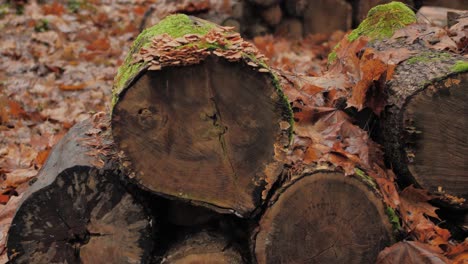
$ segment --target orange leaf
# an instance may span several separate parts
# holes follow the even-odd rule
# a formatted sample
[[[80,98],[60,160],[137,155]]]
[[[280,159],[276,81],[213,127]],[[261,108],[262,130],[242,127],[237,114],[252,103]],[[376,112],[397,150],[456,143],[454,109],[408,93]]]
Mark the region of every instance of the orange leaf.
[[[10,197],[9,195],[0,194],[0,204],[5,204],[9,201]]]
[[[54,15],[61,16],[65,11],[64,6],[61,4],[57,2],[53,2],[53,3],[48,5],[44,5],[42,8],[45,15]]]
[[[27,116],[27,114],[18,102],[10,100],[8,103],[9,105],[10,111],[10,115],[14,117]]]
[[[51,149],[52,148],[48,147],[44,150],[40,151],[37,155],[35,159],[35,164],[40,167],[44,164],[48,157]]]
[[[110,44],[108,39],[106,38],[101,38],[94,40],[92,43],[86,46],[87,49],[93,51],[99,50],[101,51],[105,51],[109,49],[110,48]]]
[[[80,84],[76,85],[69,85],[61,84],[59,85],[59,89],[65,91],[72,91],[81,90],[85,88],[86,86],[85,82]]]

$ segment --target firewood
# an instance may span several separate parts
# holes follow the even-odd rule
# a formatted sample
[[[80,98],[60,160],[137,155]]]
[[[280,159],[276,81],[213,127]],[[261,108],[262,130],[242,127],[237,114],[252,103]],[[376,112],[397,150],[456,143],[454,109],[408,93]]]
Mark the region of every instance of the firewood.
[[[153,246],[151,219],[143,207],[127,190],[117,170],[117,164],[104,166],[108,159],[104,154],[110,150],[109,119],[101,114],[76,125],[68,133],[53,149],[47,161],[37,176],[37,180],[24,195],[8,233],[7,250],[11,263],[149,263]]]
[[[200,19],[191,18],[183,14],[168,17],[155,26],[143,32],[137,40],[116,78],[112,116],[112,133],[117,146],[127,156],[125,166],[133,171],[135,179],[142,188],[177,199],[189,200],[222,212],[228,212],[246,216],[263,203],[270,186],[282,171],[283,165],[278,156],[288,145],[290,140],[292,116],[289,104],[283,95],[274,75],[264,63],[254,47],[240,38],[239,34]]]
[[[229,263],[236,264],[240,264],[245,263],[237,250],[230,246],[229,242],[219,234],[204,232],[199,233],[188,236],[187,238],[172,247],[163,259],[161,263],[174,264],[196,263],[217,264]]]
[[[293,175],[301,178],[289,186],[280,190],[277,199],[267,210],[260,221],[258,233],[254,243],[256,259],[259,264],[270,263],[373,263],[381,250],[392,243],[393,239],[391,223],[386,213],[384,203],[376,192],[365,183],[354,177],[348,177],[341,173],[330,171],[303,172],[303,175]]]

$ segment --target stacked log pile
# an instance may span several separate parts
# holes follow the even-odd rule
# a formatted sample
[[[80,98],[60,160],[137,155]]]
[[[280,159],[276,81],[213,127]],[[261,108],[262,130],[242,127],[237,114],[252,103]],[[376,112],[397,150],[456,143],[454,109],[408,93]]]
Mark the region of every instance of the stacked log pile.
[[[347,31],[357,26],[364,19],[371,8],[378,5],[392,2],[388,0],[233,0],[229,1],[203,0],[191,1],[181,0],[171,1],[159,1],[154,8],[157,17],[163,17],[168,14],[183,13],[200,17],[225,26],[232,26],[244,36],[252,38],[259,35],[272,34],[283,37],[299,39],[310,34],[323,33],[331,33],[338,30]],[[402,2],[414,10],[417,10],[423,6],[438,6],[463,10],[468,8],[466,1],[460,0],[443,1],[427,0],[403,0]]]
[[[448,31],[416,23],[416,16],[410,9],[398,2],[372,8],[364,22],[338,44],[329,58],[329,70],[321,77],[299,76],[271,68],[256,48],[231,29],[185,15],[168,16],[157,25],[146,30],[137,38],[115,80],[110,121],[102,114],[76,126],[55,148],[16,214],[8,238],[8,254],[12,263],[66,262],[71,263],[105,263],[112,262],[135,263],[371,263],[399,263],[402,252],[441,261],[461,263],[468,253],[468,243],[456,239],[467,235],[458,221],[453,223],[458,229],[446,229],[429,200],[437,193],[442,207],[453,208],[465,215],[467,192],[465,123],[468,62],[465,57],[466,19],[461,19]],[[362,113],[371,113],[379,120],[382,133],[373,133],[358,126]],[[385,152],[371,137],[382,143]]]

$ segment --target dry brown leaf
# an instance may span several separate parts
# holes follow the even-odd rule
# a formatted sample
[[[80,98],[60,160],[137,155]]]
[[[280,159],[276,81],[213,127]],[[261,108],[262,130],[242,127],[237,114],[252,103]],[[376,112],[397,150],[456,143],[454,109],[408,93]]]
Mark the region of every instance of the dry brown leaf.
[[[416,241],[402,241],[384,249],[377,257],[376,264],[423,264],[448,264],[452,262],[446,258],[442,254],[441,250]]]

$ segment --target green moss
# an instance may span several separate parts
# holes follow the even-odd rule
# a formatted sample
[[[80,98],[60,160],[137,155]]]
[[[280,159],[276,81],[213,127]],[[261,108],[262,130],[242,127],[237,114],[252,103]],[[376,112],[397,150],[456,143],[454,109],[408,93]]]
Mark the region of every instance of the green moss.
[[[451,56],[449,53],[443,52],[423,52],[407,60],[407,63],[410,64],[414,64],[420,62],[424,63],[435,62],[442,60],[451,58]]]
[[[391,37],[397,29],[399,29],[416,22],[416,15],[411,9],[401,2],[392,2],[390,3],[376,6],[369,11],[366,19],[354,30],[351,33],[348,37],[348,41],[353,41],[362,36],[366,36],[372,39],[382,39]]]
[[[468,70],[468,62],[466,61],[457,61],[451,69],[453,72],[458,73],[467,72]]]
[[[339,43],[337,44],[336,44],[332,50],[332,51],[328,56],[328,64],[332,64],[337,58],[337,54],[336,52],[339,48],[340,47],[340,43]]]
[[[392,208],[388,206],[385,209],[385,211],[389,219],[391,224],[392,224],[393,230],[396,231],[400,230],[401,228],[400,220],[393,208]]]
[[[377,187],[376,183],[374,179],[368,175],[363,171],[357,168],[355,168],[355,175],[357,175],[363,182],[367,184],[372,188],[376,190],[377,190]]]
[[[182,14],[168,16],[155,25],[144,30],[135,40],[124,62],[119,69],[114,81],[114,86],[112,102],[112,108],[117,102],[120,94],[129,80],[133,79],[137,73],[147,66],[147,63],[133,63],[132,55],[138,53],[141,48],[151,46],[151,40],[156,36],[164,34],[167,34],[174,38],[182,37],[187,34],[191,34],[206,35],[209,31],[215,27],[215,25],[211,23],[203,21],[203,23],[198,23],[186,15]]]

